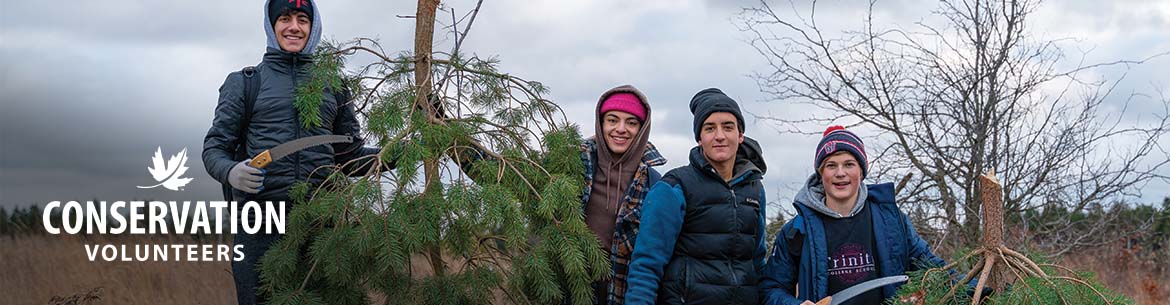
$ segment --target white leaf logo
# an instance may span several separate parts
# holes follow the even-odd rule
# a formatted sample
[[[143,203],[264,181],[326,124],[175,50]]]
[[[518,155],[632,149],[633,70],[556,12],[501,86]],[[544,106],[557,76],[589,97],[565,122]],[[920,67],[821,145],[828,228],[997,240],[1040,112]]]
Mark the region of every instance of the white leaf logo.
[[[150,186],[136,186],[139,188],[153,188],[161,186],[171,190],[179,191],[193,179],[191,178],[181,178],[188,168],[185,164],[188,160],[186,156],[186,148],[171,157],[164,164],[160,146],[156,151],[152,159],[152,167],[146,167],[153,178],[161,183]]]

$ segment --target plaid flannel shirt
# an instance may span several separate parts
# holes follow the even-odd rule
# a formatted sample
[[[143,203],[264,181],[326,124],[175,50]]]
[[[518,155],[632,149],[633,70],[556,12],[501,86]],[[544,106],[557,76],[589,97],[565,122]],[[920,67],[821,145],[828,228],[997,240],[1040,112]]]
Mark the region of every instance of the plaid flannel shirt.
[[[628,272],[629,265],[639,228],[643,201],[651,186],[650,175],[651,167],[665,164],[666,160],[657,150],[653,144],[647,142],[647,147],[631,182],[624,193],[617,216],[612,246],[610,250],[611,258],[612,277],[608,289],[608,300],[605,304],[614,305],[620,305],[624,303],[624,298],[627,285],[626,279]],[[596,141],[591,138],[584,141],[581,148],[581,154],[582,162],[585,168],[585,186],[582,198],[582,212],[588,202],[593,182],[593,177],[595,172],[597,151]]]

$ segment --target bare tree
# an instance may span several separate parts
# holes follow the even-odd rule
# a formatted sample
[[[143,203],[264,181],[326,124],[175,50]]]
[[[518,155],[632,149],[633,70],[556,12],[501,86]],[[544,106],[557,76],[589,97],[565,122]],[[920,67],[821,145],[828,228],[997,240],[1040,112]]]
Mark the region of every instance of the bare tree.
[[[912,30],[893,27],[882,29],[874,23],[874,2],[870,2],[862,29],[829,34],[817,21],[815,0],[806,10],[791,2],[792,17],[777,13],[766,0],[741,12],[741,29],[752,35],[751,44],[769,63],[767,70],[754,75],[761,90],[777,102],[806,104],[820,111],[783,116],[761,117],[789,130],[800,132],[818,131],[832,121],[865,126],[879,130],[868,150],[883,164],[869,176],[892,182],[912,173],[914,177],[899,191],[898,202],[932,215],[915,217],[944,225],[955,245],[975,242],[980,223],[978,174],[994,170],[1004,184],[1004,218],[1018,217],[1021,212],[1057,205],[1076,211],[1089,205],[1136,197],[1147,182],[1169,179],[1162,170],[1169,162],[1166,149],[1160,143],[1170,126],[1170,101],[1160,96],[1154,99],[1163,107],[1154,119],[1136,123],[1122,119],[1126,113],[1104,113],[1103,103],[1121,101],[1126,104],[1149,95],[1115,93],[1121,80],[1102,80],[1084,76],[1089,71],[1106,67],[1128,68],[1154,58],[1084,64],[1085,53],[1073,58],[1067,57],[1060,40],[1038,40],[1032,34],[1028,17],[1040,6],[1037,0],[944,0],[932,14],[942,24],[915,23]]]

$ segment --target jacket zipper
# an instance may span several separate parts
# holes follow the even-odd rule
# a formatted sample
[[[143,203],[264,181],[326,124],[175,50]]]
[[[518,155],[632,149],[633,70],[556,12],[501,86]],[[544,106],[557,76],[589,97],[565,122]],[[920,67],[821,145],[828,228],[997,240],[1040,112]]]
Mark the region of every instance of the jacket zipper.
[[[733,206],[732,210],[733,214],[732,218],[735,224],[732,234],[739,234],[738,209],[738,202],[735,195],[734,186],[730,183],[724,180],[724,184],[728,189],[731,195],[731,199]],[[740,286],[734,267],[729,260],[728,264],[728,268],[731,272],[731,281],[733,285]],[[711,171],[718,177],[723,177],[711,166]],[[737,249],[739,248],[738,239],[736,239],[733,246]],[[733,178],[732,181],[738,180],[737,178]]]
[[[688,295],[691,288],[691,282],[690,284],[691,279],[689,271],[689,261],[685,257],[682,261],[683,265],[683,290],[680,297],[680,303],[685,304],[687,295]]]
[[[298,65],[298,57],[294,53],[293,58],[293,63],[291,68],[292,82],[293,103],[295,123],[294,129],[296,130],[296,136],[293,140],[301,138],[301,123],[299,120],[299,113],[296,113],[295,102],[295,98],[297,83],[297,76],[299,72]],[[294,169],[294,177],[299,181],[302,179],[301,174],[301,156],[300,152],[294,152],[296,163],[293,165]]]
[[[733,218],[735,225],[733,234],[739,234],[739,230],[738,205],[738,201],[735,194],[734,187],[729,184],[728,186],[731,194],[731,198],[733,205]],[[729,261],[729,269],[731,270],[732,282],[735,286],[740,286],[740,284],[734,268]],[[740,249],[739,241],[736,237],[734,244],[735,249]]]

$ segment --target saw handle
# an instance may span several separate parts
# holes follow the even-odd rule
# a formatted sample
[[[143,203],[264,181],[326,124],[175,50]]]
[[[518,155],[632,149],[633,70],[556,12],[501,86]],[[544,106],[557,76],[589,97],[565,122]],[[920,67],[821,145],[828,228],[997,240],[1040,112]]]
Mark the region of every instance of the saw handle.
[[[829,296],[822,299],[820,301],[816,302],[816,305],[828,305],[830,304],[832,300],[832,296]]]
[[[272,158],[269,150],[266,150],[253,157],[249,165],[255,168],[260,169],[265,167],[272,162]]]

